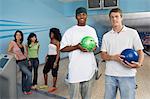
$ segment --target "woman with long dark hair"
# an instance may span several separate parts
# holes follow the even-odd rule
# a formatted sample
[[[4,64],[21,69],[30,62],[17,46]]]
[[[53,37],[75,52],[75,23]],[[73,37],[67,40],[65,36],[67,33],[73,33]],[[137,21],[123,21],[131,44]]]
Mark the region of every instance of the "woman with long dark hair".
[[[27,44],[26,48],[28,53],[29,63],[31,66],[29,68],[32,73],[32,67],[34,70],[34,72],[33,75],[34,73],[32,85],[32,89],[36,89],[37,87],[38,72],[39,61],[38,57],[39,49],[40,46],[38,42],[37,37],[35,33],[30,33],[27,39]]]
[[[48,73],[51,69],[52,70],[53,82],[52,88],[51,86],[48,91],[48,92],[52,92],[56,90],[57,88],[56,89],[57,75],[59,66],[60,54],[60,47],[61,35],[59,29],[55,28],[51,28],[49,34],[50,40],[50,44],[48,46],[49,49],[45,59],[46,61],[43,71],[44,79],[44,85],[45,83],[44,87],[48,87],[47,84],[48,86],[47,82],[48,78]]]
[[[29,64],[27,58],[27,53],[25,49],[25,47],[23,43],[23,35],[22,31],[18,30],[17,30],[14,35],[14,40],[10,42],[8,49],[8,53],[15,56],[16,60],[16,62],[18,65],[22,73],[22,89],[23,93],[28,95],[31,94],[32,94],[31,89],[32,75],[29,69],[28,70]]]

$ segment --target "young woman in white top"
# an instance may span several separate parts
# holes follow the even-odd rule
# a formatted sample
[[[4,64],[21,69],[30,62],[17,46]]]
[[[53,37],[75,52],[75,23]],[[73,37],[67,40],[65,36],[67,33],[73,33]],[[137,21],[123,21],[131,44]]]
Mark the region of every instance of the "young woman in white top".
[[[57,89],[56,86],[57,78],[57,74],[59,66],[60,54],[60,47],[61,35],[59,29],[55,28],[51,28],[50,31],[49,35],[50,37],[50,44],[48,45],[48,49],[49,47],[48,53],[45,59],[46,61],[43,71],[44,78],[44,82],[45,86],[49,85],[47,83],[48,77],[48,73],[51,69],[52,70],[53,82],[52,88],[51,86],[48,91],[48,92],[52,92],[56,90]]]

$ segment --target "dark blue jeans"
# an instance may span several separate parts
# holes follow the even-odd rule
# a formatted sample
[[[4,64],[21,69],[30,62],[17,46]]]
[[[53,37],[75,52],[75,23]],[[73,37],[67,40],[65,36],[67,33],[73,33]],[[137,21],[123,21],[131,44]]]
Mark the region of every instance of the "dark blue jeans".
[[[28,65],[28,60],[22,60],[24,61],[20,61],[19,60],[18,65],[22,73],[22,91],[25,92],[23,91],[29,92],[31,89],[32,78],[32,74],[30,70],[28,69],[29,63]]]
[[[29,69],[32,73],[32,67],[34,69],[34,73],[32,86],[33,85],[37,85],[38,74],[38,70],[39,62],[38,58],[31,58],[29,59],[31,63],[31,66],[29,66]]]

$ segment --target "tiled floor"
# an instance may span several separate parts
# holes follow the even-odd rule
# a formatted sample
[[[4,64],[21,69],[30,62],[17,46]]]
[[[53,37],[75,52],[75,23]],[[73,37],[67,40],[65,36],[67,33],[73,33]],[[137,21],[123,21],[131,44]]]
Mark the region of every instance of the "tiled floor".
[[[136,97],[136,99],[149,99],[150,95],[150,83],[149,85],[150,79],[149,73],[150,71],[150,57],[146,55],[145,54],[145,58],[144,62],[143,67],[139,68],[137,74],[137,81],[138,87]],[[69,97],[67,83],[65,83],[65,79],[67,72],[68,58],[61,60],[60,65],[58,78],[58,82],[57,84],[58,90],[57,90],[51,94],[53,95],[57,95],[69,99]],[[99,80],[96,80],[93,87],[92,95],[92,99],[103,99],[104,93],[104,67],[105,69],[104,63],[102,67],[101,65],[101,70],[103,73]],[[20,99],[48,99],[46,91],[42,91],[40,92],[36,92],[32,93],[37,95],[25,96],[25,98],[24,97],[23,95],[19,97],[21,98]],[[43,65],[40,65],[39,68],[39,74],[38,81],[38,85],[42,85],[44,83],[43,80],[43,75],[42,71],[43,69]],[[49,74],[49,86],[51,86],[52,79],[51,72]],[[18,82],[20,82],[21,81],[19,72],[18,74]],[[39,95],[38,98],[34,98],[34,96],[36,96]],[[120,99],[118,93],[117,98],[118,99]],[[56,99],[54,98],[50,98],[49,96],[49,99]],[[99,57],[98,54],[97,56]],[[99,64],[100,66],[100,61]],[[46,94],[46,97],[45,96]]]

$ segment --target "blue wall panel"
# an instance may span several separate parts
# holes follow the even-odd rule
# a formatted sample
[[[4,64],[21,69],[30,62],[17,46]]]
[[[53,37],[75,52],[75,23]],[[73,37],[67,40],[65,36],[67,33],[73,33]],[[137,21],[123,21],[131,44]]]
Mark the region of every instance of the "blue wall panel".
[[[13,37],[14,33],[17,29],[22,30],[24,34],[24,43],[26,43],[28,41],[26,40],[29,34],[29,33],[34,32],[37,34],[38,39],[40,43],[40,53],[39,57],[40,59],[40,63],[43,63],[48,49],[49,39],[49,29],[53,27],[56,27],[60,29],[62,33],[73,24],[72,19],[68,18],[65,17],[62,13],[59,8],[54,9],[56,8],[54,7],[57,6],[61,7],[60,4],[63,5],[59,2],[54,1],[56,0],[48,0],[50,2],[46,2],[47,0],[0,0],[1,3],[0,4],[2,5],[0,11],[0,53],[7,53],[7,50],[9,42],[14,39]],[[52,6],[54,5],[55,3],[55,6]],[[62,57],[64,56],[63,54]],[[48,5],[49,3],[49,7]]]

